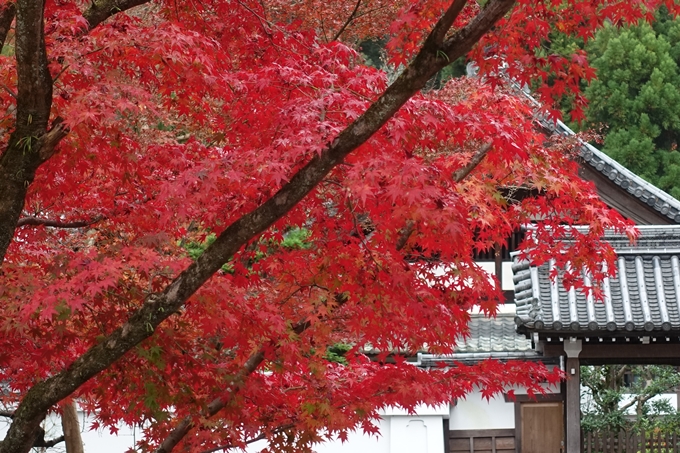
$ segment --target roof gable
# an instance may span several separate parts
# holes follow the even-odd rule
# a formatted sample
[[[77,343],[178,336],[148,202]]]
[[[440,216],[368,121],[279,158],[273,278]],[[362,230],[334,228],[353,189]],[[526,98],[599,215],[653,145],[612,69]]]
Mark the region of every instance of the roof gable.
[[[653,225],[680,224],[680,201],[645,180],[590,144],[584,143],[580,150],[580,176],[587,180],[591,181],[595,184],[601,199],[611,207],[640,225]],[[554,121],[541,115],[538,119],[543,128],[550,132],[566,136],[576,135],[573,131],[561,121]],[[520,89],[516,83],[512,83],[519,93],[529,100],[535,107],[537,111],[543,110],[542,105],[530,95],[528,89]]]

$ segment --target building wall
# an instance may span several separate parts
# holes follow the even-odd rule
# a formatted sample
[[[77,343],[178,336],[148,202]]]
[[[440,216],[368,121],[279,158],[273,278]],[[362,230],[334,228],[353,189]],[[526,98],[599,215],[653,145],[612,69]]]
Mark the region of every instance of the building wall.
[[[450,409],[449,426],[449,430],[472,430],[495,429],[515,429],[515,401],[506,401],[504,394],[496,395],[488,400],[483,397],[480,391],[473,391],[464,398],[457,401]],[[560,393],[560,385],[554,386],[543,385],[546,393]],[[526,395],[526,389],[522,388],[514,389],[516,395]]]

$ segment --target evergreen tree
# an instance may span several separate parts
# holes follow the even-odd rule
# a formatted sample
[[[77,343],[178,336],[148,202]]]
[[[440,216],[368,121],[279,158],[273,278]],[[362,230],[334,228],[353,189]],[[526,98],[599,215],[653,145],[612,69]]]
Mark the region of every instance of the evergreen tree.
[[[611,25],[604,27],[588,45],[592,64],[597,70],[598,77],[587,88],[585,92],[590,103],[587,111],[588,127],[604,127],[605,140],[603,150],[632,171],[674,196],[680,199],[680,153],[677,149],[680,132],[680,22],[669,18],[665,11],[659,11],[656,23],[652,25],[645,23],[621,28]]]

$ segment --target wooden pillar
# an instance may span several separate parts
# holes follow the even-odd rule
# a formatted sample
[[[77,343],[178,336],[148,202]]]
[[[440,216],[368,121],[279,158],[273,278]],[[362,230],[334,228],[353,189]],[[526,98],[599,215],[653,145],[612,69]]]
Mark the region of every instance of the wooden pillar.
[[[581,453],[581,437],[580,414],[580,364],[578,356],[582,348],[581,340],[572,338],[564,341],[564,350],[567,357],[566,362],[566,369],[567,379],[566,383],[565,432],[566,453]]]

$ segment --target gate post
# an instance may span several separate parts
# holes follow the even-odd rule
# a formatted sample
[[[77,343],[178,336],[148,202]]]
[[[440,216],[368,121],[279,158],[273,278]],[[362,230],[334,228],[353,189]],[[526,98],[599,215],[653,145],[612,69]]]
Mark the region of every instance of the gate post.
[[[581,453],[581,437],[580,414],[580,363],[578,357],[582,349],[582,341],[574,338],[570,338],[564,341],[564,351],[567,357],[566,364],[566,369],[567,379],[566,384],[565,421],[566,453]]]

